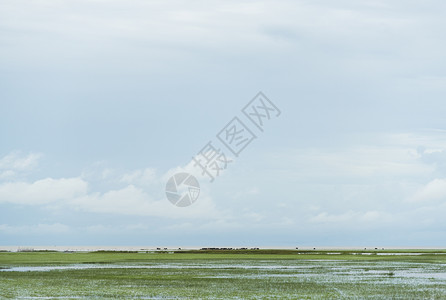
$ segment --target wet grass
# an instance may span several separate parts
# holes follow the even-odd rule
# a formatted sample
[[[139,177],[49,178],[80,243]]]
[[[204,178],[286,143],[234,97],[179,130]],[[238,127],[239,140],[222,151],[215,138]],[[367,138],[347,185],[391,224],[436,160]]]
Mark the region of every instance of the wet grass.
[[[0,271],[0,295],[5,298],[43,297],[149,299],[340,299],[446,299],[446,255],[427,252],[422,255],[411,256],[407,255],[390,256],[347,254],[326,254],[330,252],[282,252],[266,253],[249,251],[244,253],[211,253],[207,252],[155,253],[0,253],[0,268],[12,268],[18,266],[30,266],[79,265],[87,268],[21,272],[15,271]]]

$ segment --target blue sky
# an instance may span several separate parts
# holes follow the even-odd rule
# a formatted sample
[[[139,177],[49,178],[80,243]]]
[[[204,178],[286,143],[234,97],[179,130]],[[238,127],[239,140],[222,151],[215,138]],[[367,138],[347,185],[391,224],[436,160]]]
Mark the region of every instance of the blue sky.
[[[446,82],[444,1],[187,1],[19,1],[0,1],[0,245],[198,245],[306,246],[321,245],[346,246],[445,246],[446,180]],[[212,184],[201,177],[201,195],[197,202],[186,208],[175,207],[165,198],[164,189],[168,177],[182,169],[190,170],[190,159],[229,122],[259,91],[263,91],[282,111]]]

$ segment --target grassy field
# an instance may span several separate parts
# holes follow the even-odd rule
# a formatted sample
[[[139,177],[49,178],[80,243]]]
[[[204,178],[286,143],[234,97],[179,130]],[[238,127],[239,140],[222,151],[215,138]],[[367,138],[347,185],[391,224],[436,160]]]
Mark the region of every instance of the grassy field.
[[[63,298],[67,299],[90,298],[177,299],[446,299],[446,251],[395,250],[389,251],[334,251],[242,250],[238,251],[192,251],[169,253],[125,253],[103,252],[80,253],[42,252],[18,253],[0,253],[0,294],[2,298],[20,299]]]

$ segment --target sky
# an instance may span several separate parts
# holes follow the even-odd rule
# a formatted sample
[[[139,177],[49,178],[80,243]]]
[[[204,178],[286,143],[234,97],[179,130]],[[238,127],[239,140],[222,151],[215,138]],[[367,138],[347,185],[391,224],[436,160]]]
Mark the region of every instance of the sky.
[[[438,0],[417,1],[407,0],[222,1],[62,0],[0,0],[0,245],[47,245],[252,246],[365,246],[446,247],[446,73],[445,2]],[[167,200],[165,190],[168,179],[179,171],[193,174],[200,183],[200,197],[189,207],[177,207]],[[236,116],[257,136],[237,157],[230,152],[216,136]],[[210,141],[232,161],[212,182],[191,161]],[[272,115],[261,132],[241,111],[260,91],[281,111],[280,116]]]

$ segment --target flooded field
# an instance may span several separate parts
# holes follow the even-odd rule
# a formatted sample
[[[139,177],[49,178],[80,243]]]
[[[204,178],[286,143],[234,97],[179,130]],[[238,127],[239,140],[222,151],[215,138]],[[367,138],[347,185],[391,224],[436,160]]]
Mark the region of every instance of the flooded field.
[[[395,255],[365,255],[343,254],[270,255],[228,254],[223,255],[201,254],[83,254],[46,254],[52,258],[47,260],[45,254],[21,254],[32,257],[25,259],[17,253],[7,258],[7,254],[0,254],[0,295],[6,298],[39,299],[118,298],[153,299],[314,299],[446,299],[446,261],[443,254]],[[50,262],[58,257],[59,263]]]

